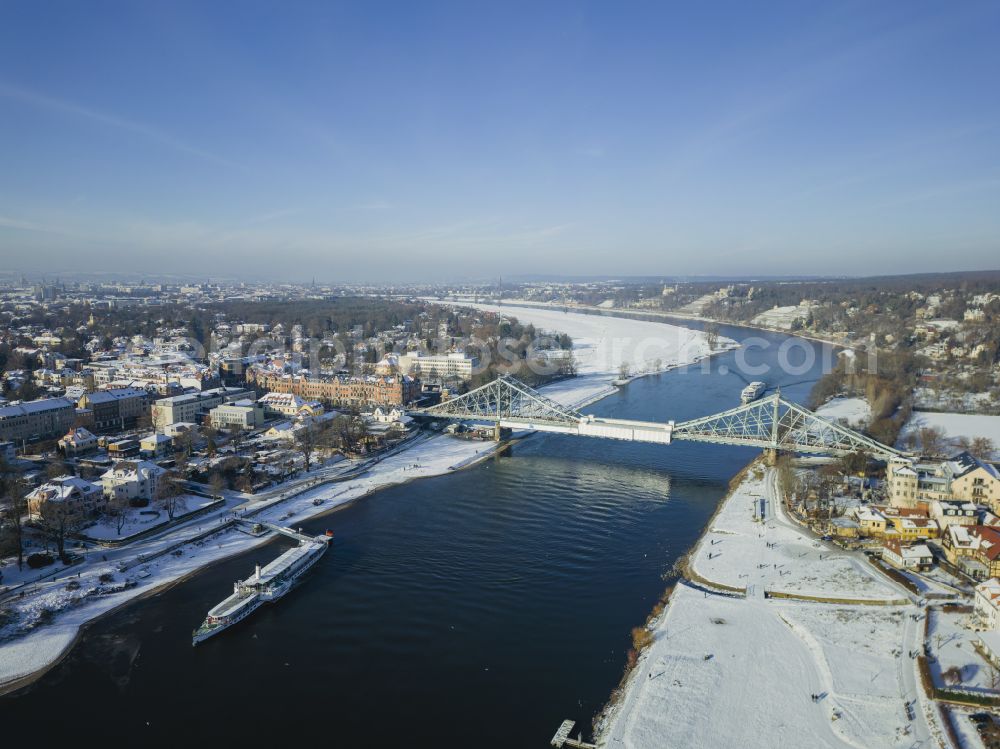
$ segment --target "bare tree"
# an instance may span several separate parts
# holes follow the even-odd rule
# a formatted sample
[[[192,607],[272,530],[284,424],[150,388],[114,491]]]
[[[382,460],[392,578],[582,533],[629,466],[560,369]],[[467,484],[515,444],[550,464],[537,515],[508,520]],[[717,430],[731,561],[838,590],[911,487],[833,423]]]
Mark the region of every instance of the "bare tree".
[[[993,690],[1000,688],[1000,671],[992,661],[988,660],[986,662],[988,677],[989,675],[989,682]]]
[[[128,518],[128,511],[131,505],[128,497],[123,494],[117,494],[107,501],[107,511],[115,520],[116,533],[120,537]]]
[[[631,369],[628,362],[622,362],[619,367],[619,377],[624,380],[629,378]]]
[[[333,430],[341,449],[351,452],[357,451],[367,435],[367,427],[360,417],[347,414],[343,414],[334,419]]]
[[[946,443],[944,431],[938,427],[931,426],[919,429],[919,439],[923,453],[929,456],[934,457],[941,455],[944,451]]]
[[[793,465],[791,456],[783,454],[778,459],[776,466],[777,472],[778,486],[781,496],[784,501],[789,502],[797,487],[798,479]]]
[[[957,666],[952,666],[943,672],[942,676],[946,683],[953,685],[959,685],[962,681],[962,669]]]
[[[57,453],[56,453],[45,462],[45,472],[46,478],[50,480],[66,475],[67,471],[65,463]]]
[[[174,438],[175,450],[175,460],[179,466],[182,459],[185,463],[192,453],[194,436],[190,431],[185,430],[181,432]]]
[[[707,343],[710,349],[714,351],[718,342],[719,336],[719,326],[714,322],[708,322],[704,329]]]
[[[47,500],[41,503],[39,514],[41,530],[55,542],[60,559],[66,561],[65,543],[67,535],[78,527],[82,520],[82,513],[68,501],[59,501]]]
[[[222,492],[226,486],[225,478],[220,471],[216,470],[211,473],[209,480],[210,487],[215,498],[221,498]]]
[[[865,470],[868,464],[868,457],[865,452],[861,450],[847,454],[840,459],[840,468],[842,473],[845,477],[859,475]]]
[[[235,488],[240,491],[248,494],[253,493],[253,474],[252,470],[247,470],[249,471],[240,474],[235,481]]]
[[[320,435],[318,428],[313,420],[309,419],[295,431],[295,442],[304,459],[305,472],[309,472],[311,465],[313,455],[318,445]]]
[[[0,495],[6,520],[5,531],[10,535],[11,543],[16,549],[19,570],[23,568],[24,557],[23,540],[23,517],[27,511],[26,498],[28,487],[23,478],[12,473],[8,473],[2,470],[6,466],[1,466],[0,471]]]
[[[992,439],[983,436],[979,436],[972,439],[968,449],[973,456],[982,460],[989,460],[995,452],[996,447]]]
[[[178,509],[181,505],[184,494],[181,475],[177,471],[171,470],[161,475],[157,484],[155,501],[162,506],[168,515],[168,519],[173,520]]]
[[[229,428],[230,440],[234,448],[238,451],[242,445],[245,437],[245,431],[241,425],[238,424],[234,424]]]

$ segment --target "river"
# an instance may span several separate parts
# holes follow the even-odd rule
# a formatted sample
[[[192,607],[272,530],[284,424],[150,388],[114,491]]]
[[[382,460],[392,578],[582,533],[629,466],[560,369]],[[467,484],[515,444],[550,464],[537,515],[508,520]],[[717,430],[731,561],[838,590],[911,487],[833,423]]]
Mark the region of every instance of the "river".
[[[255,560],[270,561],[287,542],[279,541],[212,567],[164,593],[136,603],[92,625],[63,662],[26,690],[0,699],[0,711],[46,744],[89,738],[120,742],[247,744],[332,740],[344,747],[544,747],[562,719],[573,718],[586,728],[621,678],[632,627],[641,624],[667,584],[674,561],[694,544],[735,473],[755,455],[754,450],[692,443],[657,446],[537,434],[469,470],[389,488],[306,526],[315,533],[329,527],[336,533],[332,549],[285,600],[195,649],[189,635],[210,607],[231,592],[232,581],[247,576]],[[707,415],[736,405],[744,381],[733,373],[739,352],[714,357],[708,375],[701,364],[638,380],[586,410],[599,415],[660,421]],[[765,379],[791,399],[804,402],[824,360],[821,344],[801,342],[790,358],[794,366],[809,351],[816,361],[787,375],[777,371],[779,335],[723,327],[720,334],[741,340],[751,336],[771,342],[769,349],[751,351],[748,361],[772,365]]]

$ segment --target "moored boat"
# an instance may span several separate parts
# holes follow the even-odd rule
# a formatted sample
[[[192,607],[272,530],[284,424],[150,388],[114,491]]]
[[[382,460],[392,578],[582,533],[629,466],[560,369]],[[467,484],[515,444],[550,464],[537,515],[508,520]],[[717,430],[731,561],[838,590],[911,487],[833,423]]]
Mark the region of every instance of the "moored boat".
[[[332,534],[328,534],[305,539],[296,546],[286,551],[271,563],[263,567],[257,565],[253,576],[235,583],[233,593],[210,610],[203,622],[193,633],[192,644],[196,645],[244,619],[263,604],[278,600],[292,588],[296,580],[316,562],[328,548]]]

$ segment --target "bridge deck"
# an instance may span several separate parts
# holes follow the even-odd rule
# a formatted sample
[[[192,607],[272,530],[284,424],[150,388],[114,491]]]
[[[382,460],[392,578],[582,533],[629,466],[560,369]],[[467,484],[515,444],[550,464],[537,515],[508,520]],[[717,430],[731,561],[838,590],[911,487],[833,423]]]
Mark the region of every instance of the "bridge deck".
[[[593,417],[588,417],[574,424],[538,419],[511,417],[502,417],[499,426],[514,429],[522,429],[628,441],[670,444],[673,424]]]

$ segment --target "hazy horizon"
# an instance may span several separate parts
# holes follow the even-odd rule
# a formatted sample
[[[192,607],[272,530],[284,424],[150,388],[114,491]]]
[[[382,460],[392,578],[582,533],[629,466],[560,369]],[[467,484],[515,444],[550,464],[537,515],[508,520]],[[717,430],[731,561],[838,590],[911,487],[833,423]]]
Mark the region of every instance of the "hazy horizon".
[[[519,274],[594,276],[860,276],[994,268],[1000,255],[1000,100],[991,94],[999,61],[1000,4],[984,3],[720,4],[705,8],[577,3],[485,7],[440,3],[414,5],[42,3],[12,2],[0,9],[0,249],[3,269],[15,274],[123,273],[333,282],[471,280]]]

